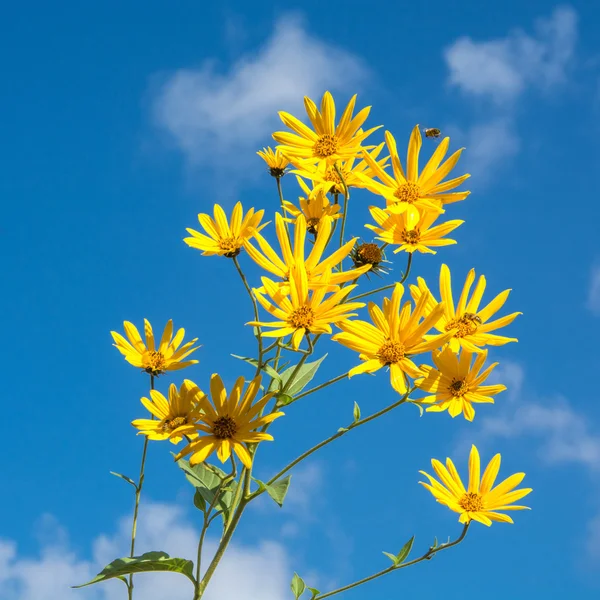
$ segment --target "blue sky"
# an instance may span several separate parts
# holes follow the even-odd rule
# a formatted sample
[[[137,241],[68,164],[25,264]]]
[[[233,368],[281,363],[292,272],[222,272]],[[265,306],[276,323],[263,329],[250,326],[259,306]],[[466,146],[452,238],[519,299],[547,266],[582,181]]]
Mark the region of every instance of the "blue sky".
[[[113,583],[94,589],[68,591],[113,558],[126,554],[132,489],[108,474],[110,470],[136,475],[141,445],[129,422],[144,414],[138,398],[147,392],[147,381],[112,348],[109,331],[146,317],[159,328],[171,317],[204,345],[186,376],[205,387],[213,371],[229,380],[253,373],[228,355],[253,353],[252,337],[243,325],[252,315],[232,267],[225,259],[203,257],[183,244],[186,227],[195,227],[197,212],[210,212],[214,202],[276,209],[276,191],[255,151],[270,142],[270,132],[279,128],[276,112],[282,108],[302,117],[302,95],[318,98],[328,88],[341,104],[357,91],[360,105],[373,105],[369,123],[390,129],[403,146],[414,124],[439,127],[452,136],[452,148],[467,147],[458,169],[470,171],[470,198],[449,208],[449,216],[467,221],[455,234],[459,243],[431,256],[418,256],[413,269],[435,287],[440,264],[449,263],[458,287],[471,267],[487,276],[489,297],[512,287],[506,310],[525,313],[507,331],[520,341],[490,352],[501,363],[496,377],[510,388],[493,405],[481,408],[472,424],[440,414],[419,415],[410,405],[341,439],[298,469],[284,510],[262,500],[249,513],[208,598],[291,598],[288,585],[295,569],[324,592],[387,566],[381,551],[396,551],[415,533],[415,552],[460,531],[455,515],[433,501],[417,482],[432,457],[453,456],[464,472],[469,443],[477,442],[487,462],[496,451],[503,454],[502,474],[525,470],[533,511],[515,513],[516,525],[473,526],[465,543],[431,561],[346,594],[356,600],[408,595],[422,599],[465,597],[559,598],[598,594],[600,555],[600,409],[590,375],[598,369],[597,335],[600,315],[600,251],[597,240],[598,207],[592,174],[599,160],[600,48],[596,39],[600,10],[591,3],[505,2],[483,12],[479,3],[423,2],[396,8],[378,0],[357,8],[341,2],[203,4],[183,1],[175,4],[148,2],[10,6],[0,27],[5,90],[0,99],[2,223],[5,404],[0,541],[0,597],[9,600],[72,598],[103,600],[123,597],[123,590]],[[350,421],[354,399],[366,414],[394,401],[384,373],[362,377],[293,405],[272,429],[277,440],[261,447],[258,476],[266,479],[302,451]],[[200,518],[191,505],[191,491],[163,444],[152,445],[139,547],[192,556]],[[138,580],[141,599],[190,597],[173,575]],[[329,354],[321,380],[356,364],[355,354],[326,342],[316,355]],[[364,237],[370,196],[355,193],[348,232]],[[286,196],[295,201],[295,181],[285,178]],[[241,257],[255,283],[260,273]]]

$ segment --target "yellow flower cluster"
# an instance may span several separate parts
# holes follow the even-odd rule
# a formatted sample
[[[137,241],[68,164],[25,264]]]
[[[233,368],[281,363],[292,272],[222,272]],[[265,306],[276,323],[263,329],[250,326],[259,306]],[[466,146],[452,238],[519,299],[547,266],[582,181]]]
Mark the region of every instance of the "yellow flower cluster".
[[[238,377],[229,395],[219,375],[212,374],[209,396],[190,380],[169,388],[168,399],[155,389],[142,402],[153,418],[133,420],[133,425],[149,439],[188,442],[175,458],[190,456],[190,464],[202,463],[214,452],[223,463],[234,453],[249,470],[256,443],[274,438],[266,432],[271,422],[282,415],[278,398],[293,388],[295,370],[285,384],[280,377],[282,353],[297,353],[300,368],[321,336],[357,353],[360,363],[347,372],[348,377],[388,369],[393,393],[429,412],[443,412],[473,420],[475,403],[494,403],[493,397],[507,388],[502,384],[484,384],[497,363],[486,366],[488,348],[518,340],[495,333],[521,314],[517,312],[497,318],[511,290],[503,291],[486,304],[482,302],[487,280],[481,275],[475,285],[475,271],[471,269],[455,304],[449,267],[442,264],[439,281],[439,302],[421,277],[413,284],[405,283],[411,271],[414,252],[435,254],[435,248],[457,243],[446,236],[464,222],[445,219],[446,206],[466,198],[470,192],[455,190],[471,176],[467,174],[448,178],[458,162],[462,148],[447,156],[451,139],[445,137],[439,142],[420,171],[419,160],[423,142],[419,125],[410,134],[405,166],[401,163],[395,137],[385,130],[383,143],[368,146],[366,140],[381,127],[364,128],[371,107],[354,112],[357,96],[353,96],[336,123],[336,107],[331,93],[325,92],[319,108],[309,97],[304,100],[310,127],[287,112],[278,113],[288,130],[272,134],[279,145],[258,152],[276,181],[281,210],[268,222],[263,222],[265,209],[243,211],[241,202],[236,203],[229,218],[222,207],[215,203],[212,215],[198,214],[203,233],[190,229],[184,243],[207,254],[231,258],[253,303],[254,317],[249,322],[259,345],[255,376],[249,381]],[[461,522],[513,521],[498,511],[525,508],[511,504],[532,490],[512,491],[524,474],[515,475],[493,488],[501,460],[496,454],[480,479],[479,454],[474,446],[469,461],[469,483],[465,488],[451,460],[431,462],[439,481],[428,475],[424,486],[442,503],[460,514]],[[154,342],[150,325],[146,320],[146,344],[131,323],[124,323],[128,340],[113,331],[114,343],[128,361],[154,377],[198,362],[184,359],[196,349],[194,340],[181,346],[185,334],[181,329],[173,339],[170,320],[158,346]],[[365,224],[379,242],[358,243],[358,236],[346,240],[350,189],[372,194],[378,202],[367,209],[374,223]],[[408,253],[403,278],[378,289],[355,290],[367,285],[363,275],[380,272],[386,246]],[[284,199],[282,178],[293,172],[300,189],[298,205]],[[261,286],[252,288],[240,263],[242,249],[249,259]],[[261,392],[261,371],[272,376],[267,392]],[[378,302],[361,300],[385,290],[392,293]],[[432,365],[418,363],[417,358],[430,353]],[[267,239],[270,233],[277,239],[278,249]],[[409,396],[420,391],[425,395],[417,399]],[[270,317],[260,317],[261,307]]]

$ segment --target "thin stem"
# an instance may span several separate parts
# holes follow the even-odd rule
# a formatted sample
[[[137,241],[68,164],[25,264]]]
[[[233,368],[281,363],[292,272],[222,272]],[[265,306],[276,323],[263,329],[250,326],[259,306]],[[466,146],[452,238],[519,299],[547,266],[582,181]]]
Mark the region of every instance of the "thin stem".
[[[234,255],[233,260],[234,264],[240,276],[253,305],[255,320],[257,323],[259,320],[259,316],[258,305],[237,258]],[[256,336],[258,347],[258,361],[256,372],[254,377],[257,377],[262,369],[262,361],[264,352],[263,347],[262,334],[260,326],[256,326],[258,332]]]
[[[351,584],[342,587],[323,594],[317,594],[312,600],[321,600],[361,585],[387,574],[413,565],[431,558],[437,553],[457,545],[462,542],[466,535],[470,524],[466,523],[459,537],[455,540],[446,544],[442,544],[436,548],[430,548],[425,554],[418,558],[413,560],[396,566],[393,565],[370,576],[364,578]]]
[[[388,290],[394,288],[396,284],[392,283],[387,285],[368,292],[363,293],[359,295],[348,298],[347,302],[353,301],[364,298],[376,293]]]
[[[349,191],[341,170],[337,163],[334,163],[334,167],[341,181],[344,191],[344,200],[342,221],[341,225],[340,240],[340,247],[342,247],[344,238],[345,226],[346,221],[348,204],[349,196]]]
[[[346,427],[342,428],[335,434],[324,440],[311,448],[295,459],[270,479],[266,484],[267,486],[272,484],[296,465],[321,448],[344,435],[350,430],[367,423],[383,415],[404,403],[405,403],[414,388],[410,388],[400,400],[369,416],[354,422]],[[248,501],[260,495],[265,490],[256,490],[248,499]]]
[[[135,488],[135,502],[133,516],[130,551],[130,557],[133,558],[135,553],[135,544],[137,529],[137,522],[141,495],[144,479],[144,474],[148,443],[148,437],[145,436],[140,467],[140,472],[138,482]],[[132,600],[134,587],[133,580],[133,574],[130,574],[128,584],[128,600]],[[154,390],[154,375],[150,374],[150,380],[151,390]]]
[[[410,272],[412,264],[413,254],[414,253],[409,252],[408,254],[407,265],[404,273],[399,283],[404,283],[406,280]]]
[[[328,381],[306,391],[300,394],[294,398],[295,402],[301,398],[316,392],[343,379],[348,377],[348,373],[346,372]]]
[[[284,208],[284,200],[282,190],[281,181],[281,177],[276,177],[276,181],[281,206],[282,214],[282,215],[285,219],[286,212]],[[286,230],[287,231],[289,237],[289,226],[287,221],[284,221]]]

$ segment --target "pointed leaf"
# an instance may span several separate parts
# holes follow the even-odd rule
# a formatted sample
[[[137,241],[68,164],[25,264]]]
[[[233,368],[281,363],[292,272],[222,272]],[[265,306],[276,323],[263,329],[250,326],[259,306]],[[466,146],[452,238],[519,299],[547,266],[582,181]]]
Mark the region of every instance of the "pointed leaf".
[[[110,475],[111,474],[122,479],[133,486],[137,491],[137,484],[130,478],[122,474],[110,471]]]
[[[308,590],[312,593],[311,600],[312,600],[321,592],[317,589],[312,587],[307,587]]]
[[[281,507],[282,506],[290,484],[291,474],[277,481],[270,485],[253,477],[252,478],[258,485],[260,490],[265,490],[272,499]]]
[[[205,513],[207,509],[207,505],[205,500],[201,493],[198,489],[196,489],[193,501],[195,506],[200,510]]]
[[[263,363],[260,369],[276,380],[280,380],[280,375],[272,367],[267,364]],[[244,357],[232,354],[231,356],[238,359],[242,360],[258,368],[258,361],[255,359],[247,357]]]
[[[122,579],[125,575],[144,572],[156,572],[160,571],[181,573],[194,583],[193,568],[193,562],[189,560],[180,558],[172,558],[167,554],[163,552],[149,552],[139,556],[131,558],[127,557],[114,560],[101,571],[95,578],[84,584],[71,587],[80,588],[96,583],[116,578]]]
[[[414,541],[414,535],[405,544],[400,551],[396,557],[398,565],[405,561],[409,554],[412,548]]]
[[[398,563],[397,557],[394,554],[386,552],[381,552],[385,555],[392,561],[394,565],[397,565]]]
[[[279,396],[277,396],[276,407],[277,408],[279,408],[287,405],[293,402],[293,397],[287,394],[283,394]]]
[[[361,416],[361,413],[360,408],[357,402],[355,400],[354,404],[353,413],[354,421],[355,423],[360,420]]]
[[[294,575],[291,584],[291,589],[293,593],[296,600],[302,595],[306,588],[305,582],[302,579],[296,572]]]
[[[292,397],[300,393],[314,377],[321,363],[327,357],[327,353],[320,359],[310,363],[306,363],[302,365],[299,370],[290,386],[285,391],[285,393],[291,395]],[[293,366],[285,370],[280,376],[283,388],[287,383],[287,382],[297,367]]]

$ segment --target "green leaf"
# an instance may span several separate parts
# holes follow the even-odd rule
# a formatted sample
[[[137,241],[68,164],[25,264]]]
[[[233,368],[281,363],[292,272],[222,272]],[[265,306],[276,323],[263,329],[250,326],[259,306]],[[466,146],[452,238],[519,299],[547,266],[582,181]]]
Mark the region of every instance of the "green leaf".
[[[396,557],[398,565],[405,561],[409,554],[412,548],[414,541],[414,535],[405,544],[397,555]]]
[[[397,559],[395,555],[391,553],[385,552],[381,552],[385,555],[392,561],[394,565],[397,565]]]
[[[344,427],[340,427],[337,431],[337,433],[344,433],[348,431],[349,431],[349,429]]]
[[[127,557],[114,560],[101,571],[95,578],[84,584],[71,587],[79,588],[111,579],[117,578],[121,579],[126,575],[134,573],[163,571],[164,572],[174,572],[181,573],[194,583],[193,570],[193,562],[189,560],[180,558],[172,558],[167,554],[163,552],[149,552],[140,556],[131,558]]]
[[[201,493],[198,489],[196,489],[193,501],[195,506],[200,510],[205,513],[207,509],[207,505],[205,500]]]
[[[296,375],[294,381],[288,388],[285,393],[293,397],[300,393],[314,377],[321,363],[327,356],[327,354],[318,360],[310,363],[303,364]],[[296,366],[292,366],[287,369],[280,375],[282,387],[284,387],[296,368]]]
[[[290,484],[291,474],[269,485],[253,477],[252,479],[256,482],[261,490],[265,490],[272,499],[281,507],[282,506]]]
[[[321,592],[317,589],[312,587],[307,587],[308,590],[312,593],[311,600],[312,600]]]
[[[133,486],[137,491],[137,484],[130,478],[122,474],[110,471],[110,475],[111,474],[122,479]]]
[[[294,573],[291,584],[291,589],[293,593],[296,600],[302,595],[306,588],[306,584],[298,574]]]
[[[293,402],[293,397],[287,394],[283,394],[279,396],[277,396],[276,407],[277,408],[279,408],[287,405]]]
[[[355,400],[354,404],[353,413],[354,421],[355,423],[360,420],[361,416],[361,413],[360,408],[357,402]]]
[[[201,463],[191,466],[186,459],[181,459],[177,461],[178,466],[184,471],[189,482],[196,488],[196,492],[201,495],[207,507],[213,503],[217,489],[226,475],[223,471],[212,465]],[[215,503],[215,508],[222,511],[222,517],[225,521],[229,516],[234,493],[237,486],[237,482],[233,480],[221,489],[219,500]],[[195,498],[193,503],[199,508]]]
[[[265,372],[270,376],[276,380],[280,381],[280,375],[272,367],[267,364],[263,363],[260,369]],[[247,357],[244,357],[232,354],[231,356],[238,359],[242,360],[258,368],[258,361],[255,359]]]

